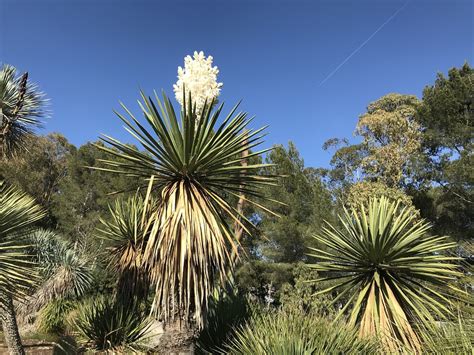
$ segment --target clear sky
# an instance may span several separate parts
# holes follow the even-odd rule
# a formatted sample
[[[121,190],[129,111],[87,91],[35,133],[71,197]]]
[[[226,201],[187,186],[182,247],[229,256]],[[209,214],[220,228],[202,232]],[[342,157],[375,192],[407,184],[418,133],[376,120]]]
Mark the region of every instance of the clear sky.
[[[437,72],[446,72],[450,67],[462,65],[466,61],[474,65],[474,1],[470,0],[342,0],[285,1],[279,0],[152,1],[0,0],[0,62],[12,64],[22,71],[29,71],[31,77],[51,99],[52,116],[47,122],[43,132],[59,131],[77,145],[96,139],[101,132],[133,143],[112,112],[121,100],[136,112],[139,87],[149,92],[153,89],[164,90],[171,95],[178,65],[183,65],[183,56],[198,50],[214,56],[215,64],[221,69],[219,78],[224,84],[221,100],[226,102],[228,110],[238,99],[243,99],[242,109],[257,117],[253,127],[270,124],[266,145],[294,141],[308,166],[327,166],[331,155],[320,148],[325,140],[334,137],[351,137],[359,114],[363,113],[368,103],[390,92],[420,95],[424,86],[433,83]]]

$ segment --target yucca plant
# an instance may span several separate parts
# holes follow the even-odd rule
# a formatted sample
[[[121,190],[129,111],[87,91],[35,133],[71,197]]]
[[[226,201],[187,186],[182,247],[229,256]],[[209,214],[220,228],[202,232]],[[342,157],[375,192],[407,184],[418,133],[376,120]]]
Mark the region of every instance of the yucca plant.
[[[149,286],[149,281],[146,269],[143,265],[143,247],[147,241],[149,233],[147,229],[147,224],[152,214],[155,210],[156,203],[152,200],[148,201],[150,205],[146,205],[143,197],[138,193],[126,199],[117,199],[113,205],[109,207],[111,217],[107,219],[101,219],[102,226],[99,229],[99,237],[105,241],[106,251],[106,258],[109,262],[109,266],[116,272],[118,277],[117,290],[117,296],[125,303],[139,299],[146,299]]]
[[[423,324],[428,327],[451,313],[449,307],[449,300],[441,289],[460,276],[453,261],[458,258],[444,255],[443,252],[455,246],[448,237],[428,235],[430,225],[422,220],[418,220],[411,210],[400,207],[400,203],[383,197],[379,199],[371,199],[367,211],[362,204],[357,210],[345,210],[340,220],[343,227],[339,229],[329,224],[323,228],[321,233],[314,238],[322,248],[312,248],[312,256],[319,261],[310,266],[326,276],[316,281],[337,280],[337,284],[321,291],[320,293],[340,290],[333,302],[337,302],[344,297],[348,300],[340,312],[350,311],[349,325],[359,325],[361,337],[379,335],[388,350],[397,351],[397,342],[416,351],[420,350],[420,339],[413,324]]]
[[[29,237],[30,247],[34,259],[38,267],[40,279],[39,286],[32,294],[27,297],[25,302],[18,308],[19,316],[25,319],[29,316],[34,314],[53,300],[80,298],[91,287],[93,278],[93,271],[89,261],[79,247],[74,248],[53,231],[38,229],[33,232]]]
[[[18,331],[13,303],[13,298],[26,296],[26,291],[33,285],[36,280],[33,264],[28,256],[25,236],[31,229],[35,222],[44,217],[44,213],[31,197],[8,185],[4,181],[0,181],[0,316],[5,337],[9,350],[13,354],[24,354]]]
[[[182,106],[181,114],[179,119],[169,99],[164,94],[162,103],[155,93],[155,100],[142,94],[140,105],[145,121],[141,122],[123,105],[128,117],[118,114],[128,132],[146,149],[142,152],[107,135],[101,139],[115,149],[97,146],[120,159],[103,161],[107,166],[102,170],[129,175],[142,180],[149,188],[144,202],[148,207],[150,195],[157,201],[156,209],[147,221],[148,237],[143,246],[143,263],[147,269],[155,290],[153,311],[167,322],[177,317],[187,322],[192,319],[202,328],[209,297],[217,283],[224,283],[235,260],[232,255],[238,254],[239,244],[233,233],[232,223],[238,223],[248,234],[250,222],[226,200],[223,196],[245,197],[246,202],[265,208],[253,201],[255,197],[261,197],[258,187],[274,183],[273,177],[260,175],[259,171],[266,164],[242,165],[242,161],[261,154],[265,151],[255,151],[243,159],[241,152],[250,150],[261,143],[263,129],[244,131],[251,121],[245,113],[236,113],[237,105],[219,124],[223,104],[213,110],[214,101],[206,102],[203,109],[197,113],[190,97]]]
[[[14,66],[4,64],[0,69],[0,158],[10,157],[16,153],[19,149],[25,149],[26,140],[27,136],[33,133],[34,129],[40,126],[40,120],[45,114],[44,108],[45,102],[44,94],[40,91],[36,85],[28,81],[28,72],[18,77]]]
[[[125,305],[118,302],[112,297],[101,297],[92,299],[78,307],[77,316],[72,322],[73,327],[79,335],[79,339],[86,348],[99,351],[138,352],[147,349],[146,341],[147,341],[151,324],[141,309],[136,305]]]
[[[372,341],[359,338],[356,331],[349,328],[341,322],[333,322],[314,314],[308,314],[296,309],[288,310],[270,311],[256,313],[250,321],[236,330],[233,337],[222,350],[221,353],[226,354],[252,355],[256,354],[269,355],[277,354],[282,355],[342,354],[375,354],[378,346]]]

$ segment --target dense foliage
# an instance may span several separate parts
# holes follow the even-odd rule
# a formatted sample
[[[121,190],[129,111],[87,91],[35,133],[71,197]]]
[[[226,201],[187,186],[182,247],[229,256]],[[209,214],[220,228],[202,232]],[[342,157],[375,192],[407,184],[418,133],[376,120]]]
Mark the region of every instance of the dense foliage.
[[[374,353],[377,349],[375,343],[359,338],[356,331],[352,330],[342,323],[333,322],[313,314],[307,314],[298,310],[281,310],[279,311],[262,311],[254,316],[250,321],[236,330],[234,337],[224,348],[222,353],[247,355],[258,354],[280,354],[284,355],[297,354],[361,354]]]

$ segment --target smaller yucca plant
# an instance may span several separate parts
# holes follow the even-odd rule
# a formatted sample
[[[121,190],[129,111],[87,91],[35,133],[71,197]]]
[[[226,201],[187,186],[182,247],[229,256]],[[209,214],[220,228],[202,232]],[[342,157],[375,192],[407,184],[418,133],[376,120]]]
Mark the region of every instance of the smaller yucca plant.
[[[79,335],[80,340],[86,348],[99,351],[140,351],[146,349],[146,342],[151,323],[146,317],[141,309],[137,306],[124,305],[113,299],[107,298],[96,298],[78,308],[77,317],[73,322],[73,327]]]
[[[30,251],[39,271],[39,287],[31,294],[26,298],[24,303],[17,310],[20,317],[26,319],[36,312],[45,307],[51,302],[63,300],[72,300],[80,297],[84,295],[86,291],[90,289],[93,279],[93,271],[88,259],[80,249],[72,247],[53,231],[38,229],[29,235]]]
[[[448,297],[440,290],[460,275],[454,262],[457,258],[444,255],[443,252],[455,246],[448,237],[427,235],[429,224],[417,218],[409,208],[401,208],[400,202],[391,201],[383,197],[379,199],[372,199],[367,210],[363,206],[344,213],[340,218],[342,228],[338,229],[329,224],[315,238],[321,248],[311,248],[312,252],[311,256],[319,260],[312,267],[326,277],[314,281],[337,280],[337,284],[323,290],[319,293],[340,290],[333,302],[338,302],[344,298],[348,300],[342,309],[341,314],[350,309],[349,325],[359,325],[361,337],[379,335],[388,350],[395,351],[400,343],[409,348],[420,350],[420,339],[413,324],[417,323],[429,327],[450,313]]]
[[[115,204],[109,207],[111,218],[105,220],[101,219],[102,226],[99,229],[99,237],[105,241],[109,266],[113,271],[117,273],[118,282],[117,287],[117,295],[125,302],[133,301],[135,299],[145,299],[148,295],[148,290],[150,281],[146,271],[146,266],[143,260],[143,247],[146,242],[149,235],[147,228],[147,224],[150,217],[154,210],[155,203],[153,199],[148,199],[146,203],[139,193],[126,199],[119,199],[115,201]]]

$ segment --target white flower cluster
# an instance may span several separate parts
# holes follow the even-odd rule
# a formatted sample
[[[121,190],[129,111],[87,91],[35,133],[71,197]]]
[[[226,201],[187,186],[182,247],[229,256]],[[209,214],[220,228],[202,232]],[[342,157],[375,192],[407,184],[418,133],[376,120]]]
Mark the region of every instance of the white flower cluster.
[[[183,106],[183,86],[185,89],[186,100],[187,99],[190,91],[192,97],[193,105],[195,102],[197,112],[201,113],[206,99],[209,102],[219,96],[221,88],[223,84],[217,82],[217,75],[219,72],[217,66],[212,66],[213,60],[212,56],[205,57],[204,53],[195,51],[193,57],[189,56],[189,55],[184,58],[184,70],[182,67],[178,67],[178,81],[173,86],[176,99]]]

